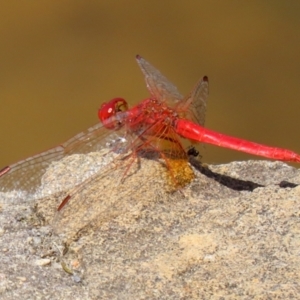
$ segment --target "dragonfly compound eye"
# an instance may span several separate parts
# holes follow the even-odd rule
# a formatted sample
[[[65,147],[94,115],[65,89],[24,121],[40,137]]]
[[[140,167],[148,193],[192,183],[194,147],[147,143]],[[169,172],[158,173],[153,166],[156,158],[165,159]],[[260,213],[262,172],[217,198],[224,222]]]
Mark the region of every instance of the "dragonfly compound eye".
[[[114,98],[107,103],[103,103],[101,107],[98,111],[98,116],[100,120],[106,128],[111,129],[113,129],[120,126],[118,121],[117,123],[115,116],[118,112],[123,112],[129,109],[126,101],[122,98]]]

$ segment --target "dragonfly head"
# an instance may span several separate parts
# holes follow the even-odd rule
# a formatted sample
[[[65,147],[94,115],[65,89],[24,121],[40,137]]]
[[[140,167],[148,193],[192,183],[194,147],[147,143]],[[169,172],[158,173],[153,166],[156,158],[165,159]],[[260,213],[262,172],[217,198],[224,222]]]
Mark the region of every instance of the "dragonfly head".
[[[115,129],[119,128],[122,124],[120,122],[119,118],[116,117],[118,113],[123,112],[128,110],[128,106],[126,101],[122,98],[115,98],[106,103],[103,103],[98,111],[98,116],[100,120],[105,127],[109,129]]]

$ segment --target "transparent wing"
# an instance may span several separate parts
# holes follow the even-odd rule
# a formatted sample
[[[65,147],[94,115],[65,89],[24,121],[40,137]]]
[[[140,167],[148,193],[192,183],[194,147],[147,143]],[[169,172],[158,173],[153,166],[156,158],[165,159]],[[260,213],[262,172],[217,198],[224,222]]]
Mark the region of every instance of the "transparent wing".
[[[178,91],[175,85],[174,85],[154,67],[141,56],[137,55],[137,62],[145,77],[146,84],[151,96],[157,100],[166,102],[170,107],[175,107],[178,112],[182,112],[184,117],[189,119],[198,124],[204,125],[205,120],[206,106],[208,95],[208,78],[205,76],[197,83],[191,92],[188,96],[184,98]]]
[[[152,97],[157,100],[165,102],[172,107],[180,100],[184,98],[178,91],[176,86],[175,86],[164,76],[154,67],[143,58],[137,54],[136,59],[138,64],[145,77],[146,84],[149,91]]]
[[[96,230],[100,227],[102,223],[112,220],[130,210],[135,212],[143,206],[152,204],[146,202],[145,194],[153,193],[149,197],[152,202],[160,191],[165,191],[166,187],[166,177],[168,176],[166,168],[161,164],[156,163],[152,160],[142,158],[139,160],[131,158],[123,160],[115,160],[89,179],[73,189],[69,194],[69,199],[65,206],[61,210],[56,213],[52,224],[56,233],[64,235],[67,239],[71,239],[87,227]],[[46,207],[42,210],[49,210],[49,204],[40,202],[38,204]],[[126,199],[126,205],[123,204]]]
[[[15,190],[21,190],[29,192],[34,192],[41,182],[41,177],[52,162],[62,159],[64,157],[77,153],[87,153],[101,149],[104,146],[109,147],[109,143],[113,143],[118,137],[117,133],[114,134],[110,131],[103,127],[103,125],[99,123],[76,135],[62,144],[56,147],[28,158],[20,161],[10,166],[3,168],[0,172],[0,191],[5,192]]]
[[[182,112],[185,114],[184,117],[191,120],[195,123],[199,124],[204,127],[207,102],[209,92],[208,79],[205,75],[195,86],[188,96],[181,101],[177,104],[176,109],[178,112]]]

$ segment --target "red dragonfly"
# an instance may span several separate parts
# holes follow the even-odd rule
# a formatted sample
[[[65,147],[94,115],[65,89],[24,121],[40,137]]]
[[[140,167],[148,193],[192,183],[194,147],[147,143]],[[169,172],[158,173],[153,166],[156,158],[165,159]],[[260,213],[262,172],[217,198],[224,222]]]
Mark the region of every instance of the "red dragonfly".
[[[54,148],[13,164],[0,170],[0,191],[21,190],[32,192],[40,185],[41,178],[50,164],[72,154],[96,151],[108,146],[113,152],[126,155],[127,151],[132,151],[131,158],[136,159],[139,152],[153,152],[163,159],[168,169],[175,187],[179,188],[187,184],[194,178],[193,172],[188,163],[186,152],[180,139],[184,138],[194,142],[208,143],[272,159],[295,162],[300,162],[300,155],[287,149],[276,148],[263,145],[218,133],[203,127],[205,118],[206,102],[208,95],[208,79],[205,75],[196,85],[188,96],[184,97],[180,94],[175,86],[154,67],[141,57],[137,56],[137,62],[145,77],[147,87],[150,93],[150,98],[145,99],[137,105],[129,109],[125,100],[121,98],[116,98],[107,103],[103,104],[99,110],[98,115],[101,122],[78,134],[64,143]],[[59,207],[60,211],[70,197],[71,193]],[[123,173],[125,177],[131,164],[130,162]]]

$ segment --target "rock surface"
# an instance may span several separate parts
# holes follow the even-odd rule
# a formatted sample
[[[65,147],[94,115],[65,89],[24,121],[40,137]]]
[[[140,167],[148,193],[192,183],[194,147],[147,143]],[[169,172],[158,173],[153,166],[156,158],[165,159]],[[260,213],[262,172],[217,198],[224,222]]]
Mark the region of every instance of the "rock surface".
[[[126,167],[114,169],[72,191],[70,201],[58,214],[55,209],[70,190],[37,200],[20,192],[0,194],[0,299],[278,299],[297,298],[300,293],[300,187],[300,172],[284,163],[264,161],[235,162],[225,165],[203,167],[194,161],[196,178],[190,185],[176,192],[167,192],[163,167],[157,161],[143,160],[137,171],[126,172]],[[62,186],[72,179],[71,173],[65,174],[64,162],[70,166],[70,157],[57,164],[44,176],[43,187],[47,190],[55,178]],[[73,164],[76,170],[81,169],[84,164],[80,155],[79,165]],[[125,172],[127,177],[121,183]],[[74,156],[74,161],[78,161],[78,156]]]

